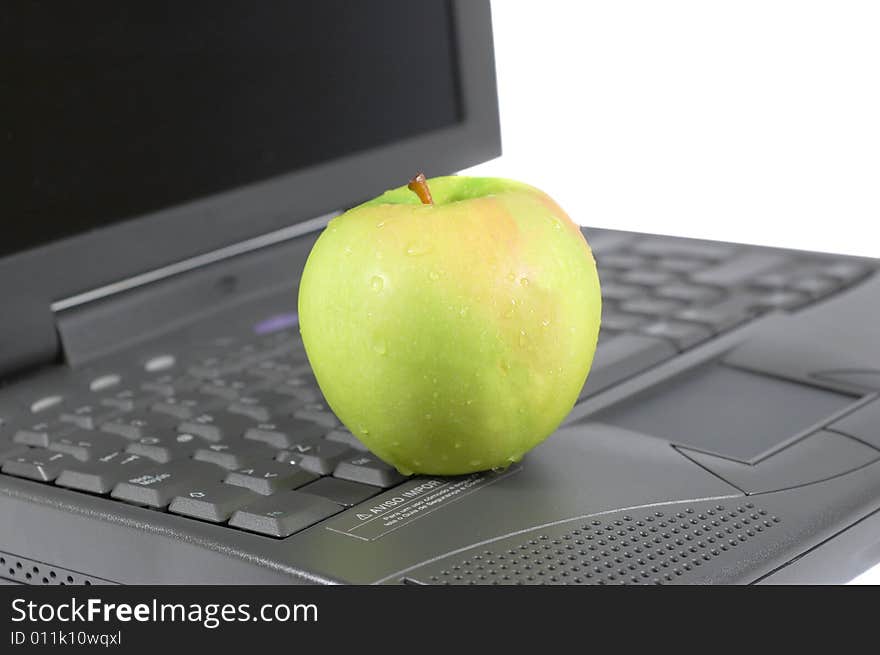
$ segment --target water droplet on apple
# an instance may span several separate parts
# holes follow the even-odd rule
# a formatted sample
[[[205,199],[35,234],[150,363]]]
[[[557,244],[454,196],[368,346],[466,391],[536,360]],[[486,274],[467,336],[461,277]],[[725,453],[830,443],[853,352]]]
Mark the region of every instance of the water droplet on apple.
[[[429,421],[432,420],[432,414],[429,413],[424,415],[425,419]]]
[[[453,447],[456,449],[461,449],[462,447],[462,443],[458,442],[454,442]]]
[[[504,360],[502,360],[499,364],[502,373],[507,374],[509,371],[510,366],[508,362]]]
[[[371,290],[378,292],[382,290],[384,286],[384,279],[380,276],[373,276],[370,282]]]
[[[416,467],[420,467],[422,466],[422,462],[419,460],[413,460],[413,465]]]
[[[462,317],[464,317],[466,316],[468,312],[468,308],[466,307],[461,307],[459,311],[459,315]]]
[[[402,475],[407,476],[413,475],[413,471],[403,466],[397,466],[396,468],[398,472]]]
[[[506,465],[502,465],[498,466],[493,466],[490,470],[494,473],[499,473],[504,471],[509,467]]]
[[[384,339],[379,338],[373,341],[373,349],[377,354],[381,355],[385,355],[387,350],[386,345]]]
[[[441,455],[441,460],[443,461],[447,461],[449,460],[449,456],[445,453]]]
[[[343,253],[347,256],[352,254],[352,248],[349,246],[345,246]]]
[[[479,466],[482,464],[482,460],[476,459],[469,461],[469,465],[474,467]]]
[[[434,399],[438,398],[439,394],[439,393],[435,391],[435,392],[432,393]]]
[[[521,461],[523,457],[523,454],[520,454],[516,455],[512,455],[507,458],[508,462],[515,463]]]
[[[433,281],[434,281],[438,280],[440,276],[438,275],[440,274],[435,271],[431,271],[429,274],[429,278]]]
[[[525,277],[524,277],[520,279],[520,282],[521,286],[526,287],[530,284],[529,279]]]
[[[408,245],[406,249],[406,254],[410,256],[417,256],[425,254],[430,252],[430,246],[423,244],[414,242]]]
[[[507,275],[507,279],[512,282],[515,281],[515,274],[512,272]]]
[[[520,330],[519,341],[519,345],[523,348],[527,347],[529,342],[527,334],[525,330]]]
[[[381,229],[385,225],[385,221],[380,221],[380,222],[376,224],[376,227]]]
[[[394,441],[391,443],[392,447],[398,447],[400,446],[400,442],[398,441]]]
[[[472,399],[468,399],[465,404],[469,406],[472,405],[474,401]]]
[[[549,319],[546,319],[542,321],[542,326],[546,328],[550,326],[551,322]]]

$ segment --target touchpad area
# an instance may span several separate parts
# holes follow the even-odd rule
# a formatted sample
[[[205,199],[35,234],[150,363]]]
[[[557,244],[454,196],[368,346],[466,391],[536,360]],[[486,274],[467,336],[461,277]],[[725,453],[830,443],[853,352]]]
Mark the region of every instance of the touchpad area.
[[[590,416],[592,420],[659,437],[684,446],[743,462],[752,462],[798,434],[852,404],[856,397],[816,387],[713,363],[660,383],[645,391]]]

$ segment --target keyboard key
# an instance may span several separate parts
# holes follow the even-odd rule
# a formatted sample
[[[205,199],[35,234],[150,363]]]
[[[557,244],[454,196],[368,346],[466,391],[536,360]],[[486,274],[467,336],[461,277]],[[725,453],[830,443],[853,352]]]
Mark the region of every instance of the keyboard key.
[[[234,401],[244,395],[247,390],[255,386],[255,382],[240,378],[215,378],[210,380],[199,388],[200,392],[206,395],[219,397],[227,401]]]
[[[321,440],[314,444],[302,444],[294,447],[290,450],[285,450],[278,454],[277,460],[291,464],[297,464],[306,470],[321,475],[328,475],[332,473],[339,462],[345,458],[354,454],[350,448],[344,444],[325,440]]]
[[[708,328],[695,324],[676,321],[663,320],[641,327],[640,332],[648,336],[662,338],[671,342],[680,350],[686,350],[710,338],[713,334]]]
[[[367,451],[368,449],[359,439],[348,430],[344,428],[339,428],[327,433],[324,438],[327,440],[342,443],[358,451]]]
[[[644,297],[648,295],[648,290],[642,287],[612,282],[607,282],[601,281],[601,293],[604,300],[623,301]]]
[[[56,478],[64,468],[77,460],[66,454],[42,449],[31,449],[25,454],[10,458],[3,463],[2,473],[44,482],[50,482]]]
[[[736,246],[731,244],[715,243],[710,243],[658,236],[649,236],[640,238],[631,248],[639,253],[661,257],[683,256],[693,258],[712,260],[719,260],[731,256],[736,250]]]
[[[119,413],[116,409],[110,408],[100,405],[88,404],[84,404],[61,413],[58,420],[65,423],[69,423],[85,430],[95,430],[104,422],[115,416]]]
[[[28,447],[6,442],[2,442],[0,445],[0,465],[7,460],[28,453]]]
[[[136,412],[122,415],[108,421],[101,426],[101,431],[119,435],[130,440],[137,440],[146,437],[159,437],[171,435],[176,435],[176,428],[179,422],[170,416],[145,412]]]
[[[849,284],[857,280],[870,274],[873,270],[871,266],[857,262],[842,261],[823,267],[822,274],[845,284]]]
[[[310,421],[287,417],[276,423],[268,423],[260,424],[255,428],[250,429],[244,434],[245,439],[262,442],[277,448],[289,449],[302,444],[315,442],[328,432],[326,428]]]
[[[56,485],[97,494],[107,494],[119,483],[130,478],[138,476],[151,468],[155,467],[155,462],[137,455],[120,452],[115,452],[89,462],[77,462],[69,464],[61,473],[55,481]]]
[[[754,306],[761,309],[783,309],[788,310],[797,308],[809,302],[810,298],[805,294],[792,291],[780,291],[767,292],[766,294],[756,297],[754,301]]]
[[[698,259],[693,259],[678,257],[676,258],[670,257],[657,260],[654,264],[656,268],[674,273],[683,274],[688,275],[707,268],[709,265],[706,260]]]
[[[328,430],[333,429],[341,425],[337,417],[323,403],[310,403],[294,409],[292,411],[293,418],[308,421],[316,424],[325,428],[324,433]]]
[[[229,520],[229,525],[238,528],[275,537],[285,537],[304,529],[343,510],[342,506],[327,499],[296,491],[289,491],[264,498],[257,502],[235,512]]]
[[[300,491],[325,498],[345,507],[350,507],[358,504],[380,492],[382,490],[375,486],[360,483],[331,477],[324,477],[301,488]]]
[[[301,378],[294,378],[286,380],[275,389],[276,393],[294,398],[298,401],[305,404],[312,403],[319,403],[323,401],[323,397],[319,389],[315,386],[303,384],[297,384]]]
[[[789,286],[792,276],[790,271],[788,272],[771,272],[757,277],[750,281],[750,285],[761,289],[778,290],[782,290]]]
[[[769,251],[747,251],[715,267],[694,274],[691,279],[699,283],[724,287],[736,286],[755,278],[764,273],[782,266],[788,262],[789,256],[780,253]]]
[[[240,399],[227,407],[226,411],[230,413],[245,416],[257,422],[269,422],[272,418],[272,411],[270,406],[260,404],[260,400],[254,397],[249,396]]]
[[[129,442],[119,435],[78,429],[71,433],[64,436],[51,439],[48,446],[49,450],[65,453],[81,461],[91,461],[109,454],[125,450]]]
[[[616,232],[608,232],[590,228],[584,230],[587,239],[591,250],[595,257],[621,249],[625,247],[633,241],[632,236],[624,233]]]
[[[627,301],[620,304],[620,310],[627,313],[642,314],[657,317],[665,316],[673,313],[684,306],[680,301],[668,299],[658,299],[645,298]]]
[[[641,372],[677,354],[676,350],[668,341],[646,336],[624,334],[605,342],[597,349],[591,369],[585,385],[581,393],[581,399],[598,392]]]
[[[648,264],[650,260],[643,256],[629,253],[607,253],[597,258],[597,265],[602,269],[613,269],[626,271],[644,268]]]
[[[55,422],[40,422],[24,428],[18,429],[15,433],[12,439],[14,443],[22,445],[45,448],[49,445],[50,439],[70,433],[75,429],[72,425]]]
[[[650,320],[650,319],[643,315],[622,313],[611,310],[607,313],[603,312],[600,335],[605,336],[601,332],[616,331],[629,331],[634,329]]]
[[[196,450],[193,456],[194,460],[209,462],[230,470],[240,469],[259,461],[269,461],[274,459],[279,452],[275,449],[260,443],[237,440],[233,443],[212,443]]]
[[[194,435],[186,433],[178,434],[165,434],[161,436],[146,436],[128,444],[124,450],[129,453],[136,454],[151,459],[159,463],[166,463],[176,460],[189,458],[200,448],[206,445],[205,441]]]
[[[793,280],[790,286],[791,290],[805,293],[814,299],[818,299],[827,295],[835,291],[840,287],[841,284],[829,278],[815,276],[813,277],[807,277]]]
[[[225,484],[201,485],[195,484],[191,490],[182,492],[174,498],[169,507],[170,512],[217,523],[224,522],[238,509],[259,500],[260,496],[244,488]]]
[[[229,472],[223,481],[227,484],[244,487],[262,495],[269,495],[299,487],[315,480],[318,476],[305,470],[298,466],[271,461],[267,461]]]
[[[310,372],[310,367],[303,359],[297,358],[295,359],[270,359],[262,361],[246,370],[247,374],[256,378],[268,381],[278,381],[293,377],[301,374]]]
[[[150,411],[163,414],[169,415],[181,420],[191,419],[201,413],[205,412],[209,407],[220,405],[216,398],[207,398],[203,396],[169,396],[150,406]]]
[[[726,331],[748,320],[753,315],[746,307],[720,306],[718,307],[696,307],[683,310],[675,314],[675,318],[705,325],[717,333]]]
[[[195,378],[204,379],[208,379],[220,377],[239,370],[241,363],[237,360],[218,357],[217,356],[205,358],[188,368],[188,373]]]
[[[141,390],[163,396],[173,396],[185,393],[197,388],[202,382],[190,376],[186,376],[178,377],[170,374],[157,377],[141,384]]]
[[[371,453],[363,453],[339,463],[334,472],[334,477],[384,488],[393,486],[407,479],[392,466],[386,463]]]
[[[103,397],[99,402],[103,406],[115,409],[122,412],[126,412],[134,410],[140,402],[152,400],[153,396],[151,392],[145,393],[141,393],[137,392],[132,389],[123,389],[110,396]]]
[[[131,503],[158,508],[166,507],[176,496],[192,489],[194,485],[217,483],[222,481],[224,470],[211,464],[189,460],[180,460],[153,468],[117,484],[112,491],[111,497]]]
[[[671,283],[676,281],[676,276],[668,271],[632,270],[620,276],[619,280],[623,283],[644,286],[654,287]]]
[[[178,425],[178,432],[194,434],[208,441],[216,442],[234,440],[243,437],[245,433],[256,425],[254,421],[248,417],[229,413],[224,411],[216,411],[209,414],[202,414]]]
[[[723,295],[720,290],[710,287],[679,283],[677,284],[660,286],[655,290],[656,296],[677,300],[692,304],[720,301]]]

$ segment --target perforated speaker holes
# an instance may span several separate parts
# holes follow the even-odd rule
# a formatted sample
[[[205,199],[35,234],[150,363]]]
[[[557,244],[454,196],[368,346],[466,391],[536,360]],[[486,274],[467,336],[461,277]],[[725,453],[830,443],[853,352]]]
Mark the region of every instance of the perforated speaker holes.
[[[114,584],[106,580],[85,575],[72,571],[8,553],[0,552],[0,577],[29,585],[101,585]]]
[[[781,520],[751,503],[733,507],[714,505],[700,509],[689,507],[667,513],[660,511],[641,516],[604,517],[588,520],[561,534],[553,535],[546,531],[524,541],[522,536],[494,543],[496,550],[473,551],[458,561],[445,560],[419,569],[411,580],[431,584],[661,584],[683,580],[708,562],[738,548],[744,543],[773,528]]]

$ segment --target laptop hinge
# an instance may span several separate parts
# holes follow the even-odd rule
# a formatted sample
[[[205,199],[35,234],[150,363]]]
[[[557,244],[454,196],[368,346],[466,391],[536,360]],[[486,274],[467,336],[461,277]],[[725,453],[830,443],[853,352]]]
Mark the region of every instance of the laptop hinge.
[[[198,322],[212,320],[212,316],[243,304],[277,296],[295,308],[298,283],[307,255],[317,235],[317,230],[312,232],[249,251],[210,261],[184,270],[177,269],[170,275],[154,276],[154,280],[63,309],[56,308],[55,317],[65,362],[74,367],[185,328]]]
[[[0,313],[0,382],[16,372],[58,362],[60,355],[60,340],[56,329],[55,318],[51,309],[41,301],[21,295],[15,291],[4,288]]]

